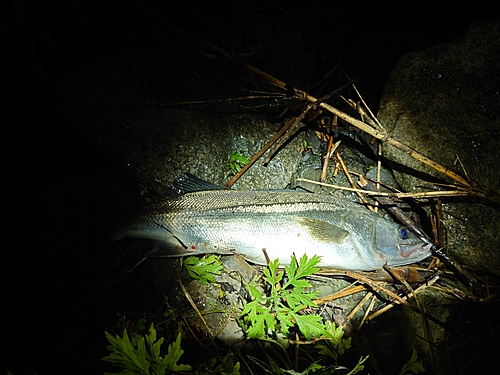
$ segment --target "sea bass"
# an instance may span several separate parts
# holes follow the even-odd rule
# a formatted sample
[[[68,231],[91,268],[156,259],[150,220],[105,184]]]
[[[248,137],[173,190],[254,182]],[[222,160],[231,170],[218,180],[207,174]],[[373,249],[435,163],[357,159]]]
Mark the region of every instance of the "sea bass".
[[[113,241],[128,238],[148,239],[155,241],[155,248],[148,256],[173,257],[211,253],[224,254],[241,254],[250,262],[263,265],[267,264],[263,248],[271,260],[278,259],[281,265],[289,265],[293,253],[299,259],[304,253],[311,257],[316,254],[321,257],[320,266],[349,270],[372,270],[385,266],[398,266],[417,262],[431,255],[431,244],[426,244],[405,228],[386,218],[355,203],[331,196],[287,190],[249,191],[225,189],[188,174],[171,189],[174,196],[148,207],[123,226],[113,237]]]

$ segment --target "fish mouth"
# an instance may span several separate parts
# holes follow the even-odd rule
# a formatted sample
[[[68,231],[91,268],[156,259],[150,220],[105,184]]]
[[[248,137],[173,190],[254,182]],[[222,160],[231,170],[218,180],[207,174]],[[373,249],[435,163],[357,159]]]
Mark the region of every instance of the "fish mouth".
[[[406,259],[406,258],[413,257],[419,257],[422,255],[426,255],[424,254],[430,255],[431,251],[433,245],[429,243],[420,243],[416,245],[397,245],[401,256]]]

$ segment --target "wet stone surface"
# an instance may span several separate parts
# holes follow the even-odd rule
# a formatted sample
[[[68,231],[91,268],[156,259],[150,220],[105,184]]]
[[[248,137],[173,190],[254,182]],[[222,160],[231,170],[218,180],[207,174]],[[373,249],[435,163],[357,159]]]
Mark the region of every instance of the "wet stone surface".
[[[500,182],[497,171],[500,152],[498,145],[500,134],[500,80],[497,73],[500,69],[500,64],[497,57],[500,53],[500,25],[496,23],[479,23],[473,24],[459,40],[403,56],[394,68],[386,85],[378,116],[391,135],[413,149],[443,165],[475,181],[496,191],[500,191]],[[500,215],[498,203],[486,199],[482,200],[467,198],[443,199],[444,222],[446,233],[446,249],[462,263],[473,268],[498,275],[500,271],[500,258],[497,250],[500,239]],[[447,183],[451,182],[430,168],[390,146],[386,146],[384,150],[386,159],[396,164],[395,174],[404,191],[422,190],[422,180],[430,182]]]

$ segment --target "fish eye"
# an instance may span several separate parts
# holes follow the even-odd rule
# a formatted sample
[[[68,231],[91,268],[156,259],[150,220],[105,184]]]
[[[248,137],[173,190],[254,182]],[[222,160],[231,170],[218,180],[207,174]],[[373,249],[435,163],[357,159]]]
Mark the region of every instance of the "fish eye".
[[[399,227],[398,229],[398,233],[401,239],[407,239],[409,235],[409,230],[405,227]]]

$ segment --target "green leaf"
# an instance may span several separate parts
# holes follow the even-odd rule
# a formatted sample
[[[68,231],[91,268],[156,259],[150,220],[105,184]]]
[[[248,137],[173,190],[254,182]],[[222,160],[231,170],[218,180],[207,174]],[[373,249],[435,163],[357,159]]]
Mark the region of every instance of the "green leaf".
[[[332,321],[327,321],[325,325],[326,330],[325,335],[326,336],[332,339],[333,339],[337,346],[340,343],[344,333],[341,326],[340,325],[336,326],[335,323],[331,322]]]
[[[146,359],[146,348],[145,341],[144,337],[141,337],[138,342],[137,349],[137,357],[142,359]],[[145,363],[150,364],[145,361]]]
[[[249,292],[252,298],[259,302],[266,301],[266,300],[262,295],[261,291],[258,289],[253,285],[249,284],[248,287]]]
[[[161,343],[162,345],[164,339],[163,337],[156,341],[156,330],[153,323],[151,323],[148,333],[146,335],[146,339],[148,347],[150,348],[151,356],[150,356],[152,361],[158,363],[160,360],[160,351]]]
[[[181,365],[177,364],[184,351],[181,347],[181,333],[178,333],[176,340],[169,345],[167,354],[165,358],[166,369],[173,371],[187,371],[191,370],[191,366],[186,364]]]
[[[234,365],[234,353],[229,352],[215,368],[211,371],[202,372],[211,375],[221,374],[222,375],[240,375],[240,362],[236,362]]]
[[[243,156],[243,151],[239,150],[241,151],[237,151],[233,152],[230,156],[229,162],[229,166],[232,174],[235,174],[241,170],[241,168],[248,164],[249,164],[250,160],[244,155]]]
[[[297,306],[302,308],[303,306],[308,307],[317,307],[316,303],[312,300],[317,298],[319,293],[317,292],[300,292],[295,289],[286,295],[286,300],[288,305],[292,310]]]
[[[163,374],[168,370],[178,372],[191,370],[190,366],[177,363],[184,351],[180,348],[181,340],[180,332],[176,340],[168,346],[168,354],[163,358],[160,357],[160,347],[164,339],[163,337],[156,341],[156,331],[153,324],[151,324],[149,334],[138,338],[136,346],[131,342],[128,335],[127,330],[123,330],[123,336],[113,336],[106,331],[105,334],[111,344],[107,348],[112,352],[107,356],[103,357],[102,360],[111,362],[117,367],[126,369],[119,374],[142,374],[146,375],[155,374]]]
[[[160,354],[160,348],[164,340],[164,339],[162,336],[158,341],[151,345],[150,344],[151,357],[150,357],[153,362],[158,363],[159,363],[161,359]]]
[[[265,329],[265,318],[267,318],[263,315],[255,315],[253,319],[252,320],[251,324],[247,331],[248,338],[260,338],[264,337]]]
[[[350,371],[347,375],[353,375],[364,369],[364,367],[363,363],[367,360],[369,356],[365,356],[367,357],[360,357],[358,363],[354,369]]]
[[[336,361],[340,355],[344,354],[346,350],[351,347],[351,337],[344,339],[344,332],[341,326],[336,326],[332,321],[326,321],[325,325],[325,329],[324,336],[330,340],[324,340],[324,343],[316,345],[316,349],[322,354],[328,356],[332,358]]]
[[[247,357],[256,364],[263,369],[266,374],[284,374],[284,372],[282,371],[275,371],[275,369],[261,360],[257,358],[250,355],[247,356]],[[274,364],[274,360],[273,362],[270,358],[271,365]]]
[[[425,370],[423,366],[422,361],[417,361],[417,352],[414,348],[410,359],[403,367],[400,373],[400,375],[407,375],[411,373],[412,373],[416,374],[421,372],[425,372]]]
[[[146,339],[149,345],[150,345],[156,341],[156,330],[154,326],[154,323],[151,323],[151,324],[146,335]]]
[[[294,326],[294,324],[292,321],[292,314],[290,314],[290,312],[285,309],[281,309],[277,312],[276,316],[278,320],[280,323],[281,328],[281,332],[286,335],[289,333],[289,328]]]
[[[137,351],[130,340],[126,328],[123,332],[123,337],[116,336],[114,337],[106,331],[105,334],[111,344],[107,348],[112,351],[109,355],[102,358],[103,361],[109,361],[119,368],[123,368],[137,374],[149,374],[149,370],[150,364],[145,357],[141,347],[141,349]],[[141,342],[145,342],[143,338]]]
[[[279,259],[275,259],[275,260],[270,262],[267,269],[265,267],[263,271],[265,276],[264,279],[272,286],[274,286],[282,280],[284,273],[283,271],[278,272],[279,263]]]
[[[319,370],[325,370],[324,366],[322,366],[315,362],[312,362],[304,371],[300,372],[292,370],[285,370],[283,371],[287,374],[294,375],[307,375],[311,372],[315,372],[313,373],[318,374],[322,371]],[[325,372],[325,374],[330,374],[333,372]]]
[[[191,277],[196,280],[199,280],[201,284],[205,285],[209,282],[215,282],[215,279],[213,275],[220,275],[223,268],[218,256],[212,254],[206,257],[201,258],[197,257],[189,257],[183,260],[183,263],[190,276]]]
[[[292,260],[290,266],[284,268],[286,271],[289,278],[288,284],[295,285],[296,281],[300,279],[308,276],[318,271],[320,268],[315,266],[321,261],[321,257],[315,255],[309,259],[305,253],[298,263],[298,268],[296,265],[296,259],[295,255],[292,256]],[[310,284],[306,281],[301,284],[307,286],[298,286],[301,287],[310,287]]]
[[[324,334],[325,330],[325,326],[321,323],[322,319],[321,316],[315,315],[304,315],[294,314],[293,316],[298,326],[300,331],[304,336],[309,341],[312,335],[319,337]]]
[[[263,269],[264,279],[271,287],[271,293],[267,296],[262,296],[260,291],[253,285],[247,286],[253,300],[245,306],[242,312],[245,321],[251,324],[246,330],[248,338],[261,338],[265,336],[266,330],[273,332],[278,322],[280,331],[286,336],[297,321],[300,330],[309,340],[312,333],[319,337],[324,329],[319,316],[308,317],[297,315],[298,311],[304,307],[317,307],[313,300],[318,297],[318,292],[307,292],[303,289],[310,287],[309,281],[302,279],[319,269],[314,266],[320,261],[320,257],[315,256],[309,260],[305,254],[298,264],[294,255],[290,265],[285,267],[285,271],[279,271],[279,259],[269,262],[268,267]],[[288,280],[280,287],[280,283],[283,279],[286,272]]]

